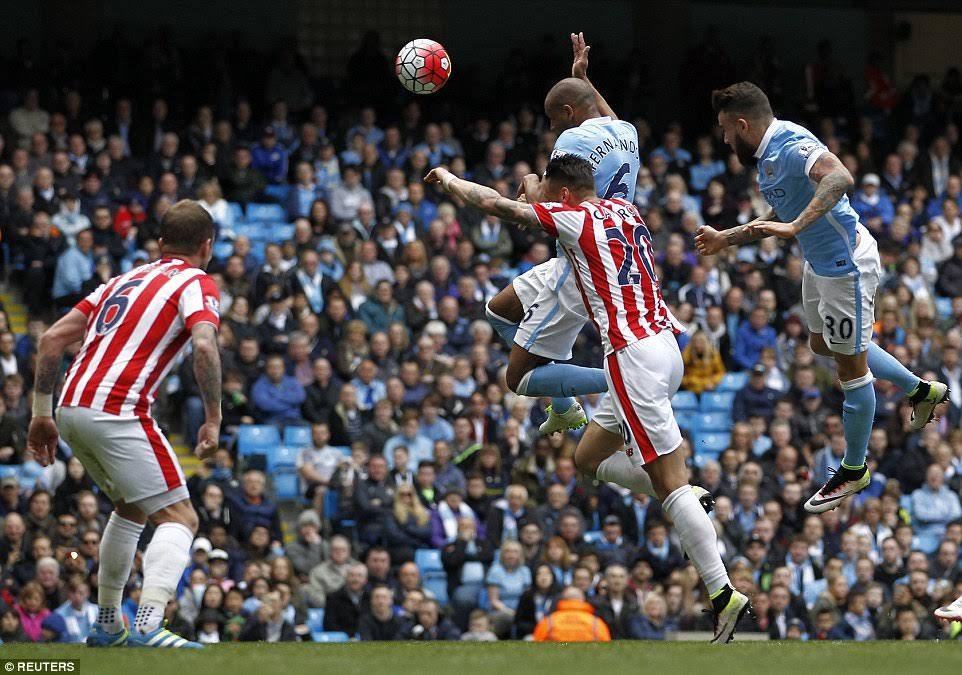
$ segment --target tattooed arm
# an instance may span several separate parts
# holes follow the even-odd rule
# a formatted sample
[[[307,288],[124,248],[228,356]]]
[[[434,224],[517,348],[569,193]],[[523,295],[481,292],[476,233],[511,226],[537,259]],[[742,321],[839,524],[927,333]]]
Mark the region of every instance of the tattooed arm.
[[[222,417],[221,412],[222,381],[220,356],[216,330],[212,324],[204,322],[195,325],[191,331],[193,351],[193,369],[205,410],[205,421],[198,432],[198,442],[194,452],[202,458],[217,448]]]
[[[695,238],[696,247],[701,255],[713,255],[729,246],[738,246],[757,241],[769,235],[755,231],[755,225],[761,222],[777,222],[777,216],[773,209],[764,217],[755,219],[745,224],[721,231],[716,230],[712,227],[706,225],[699,228]]]
[[[88,317],[80,310],[72,309],[41,336],[38,345],[32,416],[28,432],[27,449],[41,465],[46,466],[54,461],[59,436],[59,432],[53,417],[53,394],[60,376],[64,353],[67,347],[83,338]]]
[[[504,220],[518,223],[526,227],[540,227],[540,222],[532,207],[526,203],[502,197],[496,190],[468,181],[456,177],[446,169],[440,167],[434,169],[424,178],[428,184],[439,183],[445,191],[457,197],[464,202],[488,214],[496,216]],[[536,175],[525,176],[524,184],[526,188],[533,190],[535,184],[531,179],[537,180]]]
[[[817,184],[814,196],[806,207],[792,223],[758,222],[751,227],[763,236],[772,235],[784,238],[792,238],[830,211],[854,184],[854,180],[850,173],[836,156],[830,152],[824,152],[815,162],[809,173],[809,178]]]

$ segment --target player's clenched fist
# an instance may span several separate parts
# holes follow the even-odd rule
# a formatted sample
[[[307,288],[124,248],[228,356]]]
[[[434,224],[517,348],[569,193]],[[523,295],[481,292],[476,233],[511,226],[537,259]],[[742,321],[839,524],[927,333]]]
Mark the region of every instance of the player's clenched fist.
[[[727,244],[722,234],[712,227],[707,225],[703,225],[697,230],[695,238],[695,244],[698,251],[701,255],[713,255],[725,248]]]
[[[216,450],[218,446],[220,424],[217,422],[206,422],[198,429],[198,441],[194,451],[196,456],[202,459],[208,456]]]
[[[53,463],[59,439],[59,432],[53,418],[48,416],[34,416],[29,426],[27,442],[27,452],[33,454],[37,462],[44,466],[48,466]]]

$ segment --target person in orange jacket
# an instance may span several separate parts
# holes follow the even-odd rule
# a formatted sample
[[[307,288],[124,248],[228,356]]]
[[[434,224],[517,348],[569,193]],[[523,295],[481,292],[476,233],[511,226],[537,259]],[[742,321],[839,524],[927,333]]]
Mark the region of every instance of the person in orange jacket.
[[[533,637],[534,641],[567,642],[611,642],[611,635],[607,624],[595,615],[592,606],[586,602],[582,591],[574,587],[568,587],[562,593],[554,611],[539,622],[534,630]]]

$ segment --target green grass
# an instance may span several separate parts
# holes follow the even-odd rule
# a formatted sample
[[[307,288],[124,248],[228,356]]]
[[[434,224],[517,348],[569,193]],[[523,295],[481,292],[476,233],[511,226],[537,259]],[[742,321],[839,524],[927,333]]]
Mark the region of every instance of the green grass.
[[[523,675],[573,673],[580,675],[649,674],[685,673],[692,675],[735,673],[739,675],[804,673],[814,675],[962,672],[962,642],[870,643],[813,643],[737,642],[722,648],[700,643],[621,642],[604,644],[541,644],[512,642],[493,644],[459,643],[249,644],[227,644],[210,647],[201,652],[137,649],[89,650],[81,646],[41,645],[0,645],[0,661],[15,658],[78,659],[78,675],[159,673],[165,675],[311,673],[317,675],[349,673],[380,674],[465,675],[469,673],[491,673],[499,675]]]

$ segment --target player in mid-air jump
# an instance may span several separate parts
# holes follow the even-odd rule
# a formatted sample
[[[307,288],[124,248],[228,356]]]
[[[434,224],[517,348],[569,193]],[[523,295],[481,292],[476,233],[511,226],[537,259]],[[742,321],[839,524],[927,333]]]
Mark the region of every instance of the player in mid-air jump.
[[[540,426],[543,435],[587,424],[583,408],[571,396],[609,391],[603,370],[550,362],[570,359],[572,346],[588,317],[582,299],[571,276],[571,265],[559,249],[559,255],[515,279],[487,304],[488,319],[512,349],[505,378],[510,389],[524,395],[553,397],[548,420]],[[571,35],[573,54],[572,76],[556,84],[546,96],[545,110],[553,129],[561,130],[551,157],[571,155],[587,160],[593,169],[596,194],[632,200],[639,165],[636,128],[618,118],[587,78],[589,48],[581,33]],[[574,457],[579,470],[606,482],[616,483],[636,493],[656,496],[649,476],[641,466],[633,464],[622,450],[625,444],[620,427],[611,415],[601,412],[590,422]],[[714,504],[710,494],[700,486],[691,486],[708,512]],[[529,189],[538,190],[533,182]]]
[[[171,447],[150,414],[155,391],[189,340],[192,344],[195,374],[207,417],[198,432],[197,454],[201,456],[217,448],[221,416],[221,370],[217,333],[219,322],[219,294],[215,281],[203,271],[210,260],[215,226],[209,214],[196,202],[184,200],[172,206],[160,224],[161,259],[111,279],[79,303],[40,337],[33,412],[28,434],[28,448],[43,466],[53,463],[60,433],[115,508],[102,534],[98,576],[98,617],[86,641],[90,647],[136,646],[162,648],[202,648],[200,644],[187,641],[164,628],[164,614],[187,565],[198,519],[189,499],[184,474]],[[129,631],[123,623],[122,598],[146,519],[156,528],[143,557],[143,586],[134,624]],[[68,370],[55,423],[52,400],[66,347],[82,341],[82,346]]]
[[[611,395],[605,398],[603,416],[610,417],[622,432],[629,462],[644,466],[662,506],[675,525],[684,548],[707,587],[715,618],[714,643],[726,643],[732,638],[737,622],[749,610],[749,599],[732,586],[718,552],[714,527],[688,483],[688,469],[681,451],[682,438],[669,401],[679,387],[684,369],[675,334],[680,330],[664,302],[655,272],[650,233],[633,205],[621,198],[598,198],[591,162],[566,153],[550,160],[542,181],[532,174],[523,179],[529,205],[503,198],[494,190],[458,178],[442,167],[432,170],[425,180],[441,184],[444,190],[484,212],[530,227],[538,227],[557,239],[570,265],[571,275],[582,302],[600,332],[606,354],[604,371]]]
[[[913,406],[911,427],[918,431],[934,417],[936,406],[948,399],[948,387],[943,382],[924,382],[872,341],[875,294],[880,280],[881,266],[876,242],[850,205],[846,194],[854,180],[841,161],[804,127],[774,117],[768,98],[760,88],[746,81],[713,92],[712,103],[726,142],[744,165],[757,164],[759,187],[773,211],[764,218],[721,232],[704,225],[696,235],[696,246],[703,255],[713,255],[728,246],[749,243],[772,235],[786,239],[797,238],[805,260],[802,288],[802,304],[811,335],[810,346],[817,354],[834,357],[844,397],[843,416],[847,448],[839,469],[804,505],[808,511],[817,513],[834,509],[846,497],[859,492],[871,483],[865,460],[876,407],[873,382],[875,376],[891,381],[908,396]]]
[[[561,254],[516,278],[487,304],[487,318],[512,350],[506,377],[509,388],[522,395],[552,397],[547,420],[540,428],[542,434],[578,428],[588,423],[585,412],[574,396],[608,391],[602,369],[555,363],[571,358],[573,344],[588,318],[574,284],[570,283],[570,264]],[[589,47],[580,33],[571,35],[573,54],[572,77],[559,81],[548,93],[545,100],[545,112],[554,131],[560,132],[551,157],[569,154],[588,160],[592,166],[597,194],[632,200],[640,164],[637,131],[632,124],[619,119],[587,77]]]

